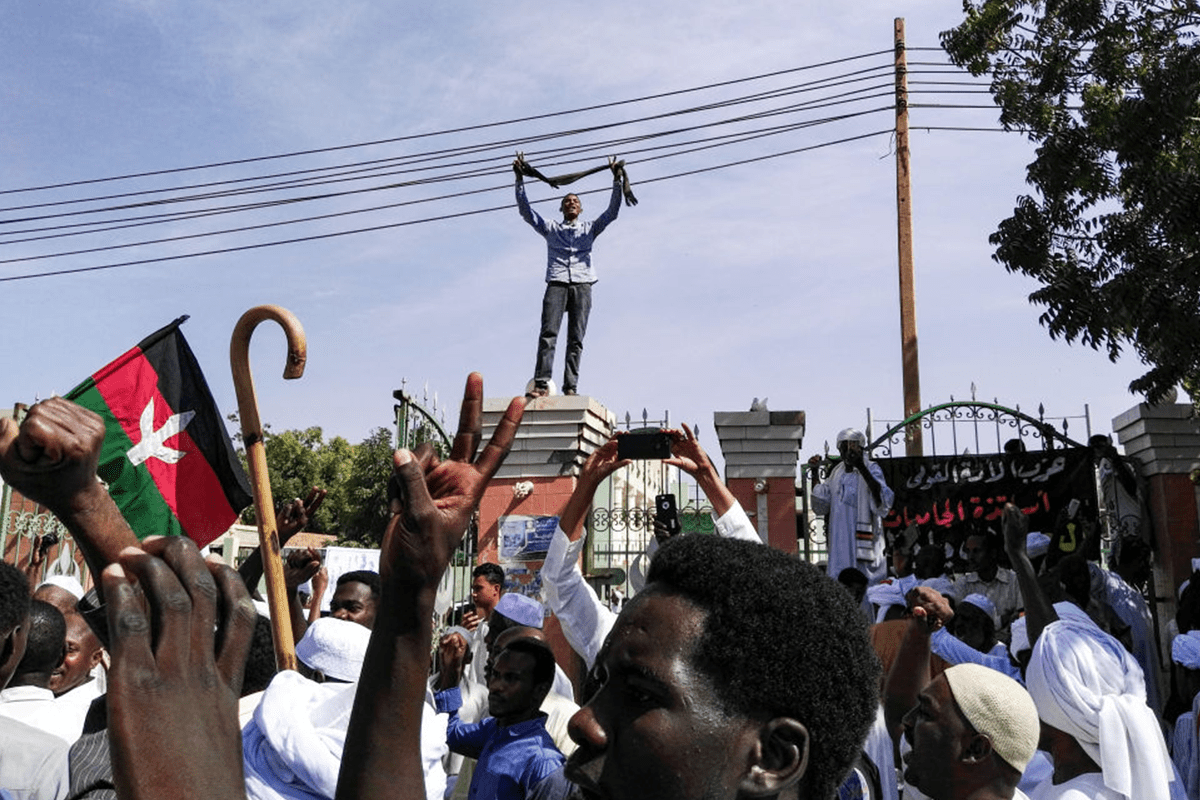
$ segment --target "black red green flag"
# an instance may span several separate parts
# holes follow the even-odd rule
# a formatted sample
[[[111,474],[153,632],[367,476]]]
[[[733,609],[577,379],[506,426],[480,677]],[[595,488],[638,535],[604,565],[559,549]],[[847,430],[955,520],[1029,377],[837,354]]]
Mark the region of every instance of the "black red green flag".
[[[72,390],[66,397],[102,416],[107,429],[97,472],[138,539],[153,535],[187,535],[201,547],[224,533],[252,500],[248,481],[230,441],[219,412],[199,366],[179,327],[188,318],[184,316],[154,333]]]

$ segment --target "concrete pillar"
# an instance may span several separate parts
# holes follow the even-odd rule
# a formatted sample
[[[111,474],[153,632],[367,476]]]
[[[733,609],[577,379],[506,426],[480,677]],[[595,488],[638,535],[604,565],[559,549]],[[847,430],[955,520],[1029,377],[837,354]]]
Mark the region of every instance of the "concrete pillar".
[[[514,558],[506,555],[499,539],[501,518],[517,516],[530,518],[529,527],[538,537],[551,535],[557,522],[557,516],[575,489],[579,467],[592,452],[610,438],[615,426],[615,416],[595,399],[585,396],[553,396],[530,401],[508,458],[485,491],[479,510],[479,563],[491,561],[501,564],[509,578],[521,584],[524,592],[540,599],[540,557],[529,561],[525,555]],[[557,619],[551,616],[546,619],[545,632],[557,659],[577,687],[581,686],[585,671],[582,661],[572,650],[562,635]],[[482,446],[486,445],[509,403],[511,398],[489,398],[484,401]],[[517,486],[527,482],[533,490],[522,497],[518,496]]]
[[[800,448],[805,429],[805,411],[751,411],[747,412],[714,412],[714,424],[724,458],[726,484],[755,524],[764,542],[785,552],[796,553],[798,548],[795,506],[795,484]]]
[[[1157,549],[1157,574],[1161,582],[1157,593],[1168,596],[1173,605],[1176,587],[1191,574],[1190,559],[1200,556],[1200,493],[1189,477],[1191,471],[1200,467],[1200,422],[1192,418],[1192,406],[1184,404],[1166,404],[1154,406],[1140,404],[1112,419],[1113,428],[1127,455],[1137,460],[1148,483],[1148,499]]]

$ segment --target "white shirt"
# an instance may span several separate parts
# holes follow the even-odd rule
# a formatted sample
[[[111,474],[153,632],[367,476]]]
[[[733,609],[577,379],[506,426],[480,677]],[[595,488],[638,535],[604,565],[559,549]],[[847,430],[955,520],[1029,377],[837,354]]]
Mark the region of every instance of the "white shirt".
[[[57,736],[69,745],[78,738],[82,730],[83,719],[72,713],[64,713],[64,707],[57,704],[53,692],[48,689],[32,686],[12,686],[0,691],[0,715],[34,727]]]
[[[554,534],[541,570],[544,597],[547,605],[560,621],[565,638],[575,651],[580,654],[589,669],[613,626],[617,615],[600,601],[592,587],[584,580],[579,565],[579,559],[586,537],[582,536],[575,541],[571,541],[559,526]],[[720,517],[714,517],[717,535],[761,543],[757,532],[739,503],[735,501],[732,507]],[[650,546],[657,548],[657,541],[652,539]]]
[[[16,800],[59,800],[67,796],[69,790],[68,759],[69,745],[59,737],[9,718],[0,718],[0,786],[7,797]]]
[[[1123,795],[1108,788],[1104,785],[1102,773],[1094,772],[1083,774],[1057,785],[1053,784],[1052,779],[1048,779],[1038,786],[1030,795],[1030,800],[1126,800]]]

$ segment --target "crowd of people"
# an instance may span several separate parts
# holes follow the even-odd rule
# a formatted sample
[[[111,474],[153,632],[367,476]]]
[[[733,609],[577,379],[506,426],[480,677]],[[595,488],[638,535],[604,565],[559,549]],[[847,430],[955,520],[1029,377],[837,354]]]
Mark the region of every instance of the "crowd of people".
[[[580,570],[587,512],[602,481],[624,466],[615,436],[585,459],[541,567],[542,599],[507,590],[503,567],[485,562],[473,570],[469,611],[454,625],[435,612],[439,583],[486,487],[511,448],[527,400],[515,397],[486,445],[481,438],[482,377],[469,376],[451,454],[440,460],[429,447],[394,453],[390,515],[377,570],[341,574],[326,616],[298,588],[324,578],[319,551],[295,548],[283,570],[299,669],[277,671],[270,624],[252,595],[263,568],[258,554],[233,571],[183,537],[136,538],[94,473],[105,430],[94,414],[59,397],[34,405],[21,423],[0,419],[0,477],[62,520],[98,581],[90,589],[60,578],[36,586],[17,568],[0,563],[0,798],[341,798],[692,800],[727,798],[1029,798],[1036,800],[1199,798],[1200,583],[1184,590],[1171,648],[1173,681],[1162,686],[1155,628],[1135,574],[1149,556],[1134,540],[1124,545],[1111,572],[1078,556],[1046,564],[1045,547],[1017,506],[1006,505],[997,530],[973,529],[954,553],[915,526],[886,541],[878,533],[892,494],[857,430],[839,433],[840,463],[813,495],[828,518],[830,557],[824,569],[766,545],[689,428],[670,431],[672,464],[690,475],[711,503],[716,535],[672,535],[662,528],[649,543],[644,583],[617,611],[601,599]],[[302,529],[324,496],[318,489],[279,514],[281,540]],[[552,616],[585,669],[575,681],[555,656],[544,627]]]

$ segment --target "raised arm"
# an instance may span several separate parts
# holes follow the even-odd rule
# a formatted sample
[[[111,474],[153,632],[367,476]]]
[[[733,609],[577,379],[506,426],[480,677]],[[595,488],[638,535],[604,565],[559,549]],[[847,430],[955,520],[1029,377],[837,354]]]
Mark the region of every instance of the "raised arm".
[[[694,478],[712,505],[712,513],[719,535],[729,538],[760,542],[760,537],[739,503],[724,483],[708,455],[700,445],[693,431],[685,422],[682,430],[669,430],[672,440],[671,449],[672,457],[665,460],[666,464],[678,467]]]
[[[302,639],[309,623],[304,607],[299,600],[298,588],[307,581],[314,578],[322,568],[323,564],[319,552],[314,548],[305,548],[292,551],[284,562],[284,580],[294,640],[297,644]]]
[[[1029,644],[1031,649],[1047,625],[1058,619],[1057,613],[1039,585],[1026,549],[1028,521],[1021,509],[1012,503],[1007,503],[1003,513],[1003,530],[1005,549],[1017,578],[1026,613]]]
[[[615,221],[620,211],[623,194],[621,174],[616,165],[621,162],[610,161],[610,167],[613,172],[613,185],[608,206],[592,224],[591,231],[593,237],[597,236],[610,224]]]
[[[277,512],[277,533],[281,549],[295,534],[302,531],[316,513],[326,496],[326,490],[318,487],[312,487],[306,499],[302,501],[298,498],[282,505]],[[238,572],[242,577],[252,595],[263,575],[263,567],[261,548],[255,548],[238,568]],[[297,638],[304,633],[302,629]]]
[[[886,725],[894,741],[898,738],[903,718],[917,703],[917,696],[930,680],[930,635],[941,627],[953,614],[942,595],[927,587],[918,586],[909,592],[907,599],[913,614],[885,682],[883,698]]]
[[[394,468],[401,486],[401,497],[392,502],[392,516],[384,535],[380,563],[382,595],[361,675],[345,743],[336,796],[342,800],[425,796],[420,736],[433,617],[438,584],[486,486],[507,455],[524,411],[524,399],[514,398],[487,446],[476,456],[481,439],[482,376],[473,372],[467,380],[458,429],[448,461],[439,461],[429,447],[415,454],[404,449],[394,453]]]
[[[98,415],[63,398],[53,398],[32,406],[20,426],[8,419],[0,420],[0,474],[7,483],[30,499],[48,508],[69,529],[93,576],[99,576],[105,567],[115,562],[126,547],[139,547],[138,540],[95,473],[104,439],[104,423]]]
[[[530,205],[526,195],[522,172],[519,167],[519,161],[514,161],[513,166],[515,177],[514,187],[517,206],[521,217],[540,234],[546,235],[548,228],[544,220]]]
[[[596,490],[604,479],[620,468],[630,464],[630,459],[617,459],[617,437],[616,435],[589,456],[582,467],[576,486],[559,517],[559,527],[554,534],[542,570],[543,585],[548,605],[562,625],[565,637],[590,667],[615,619],[613,612],[604,605],[584,579],[578,563],[583,544],[584,520]]]

